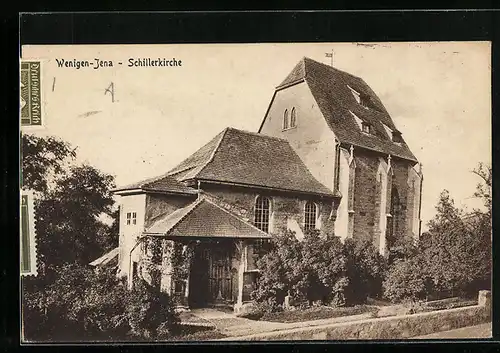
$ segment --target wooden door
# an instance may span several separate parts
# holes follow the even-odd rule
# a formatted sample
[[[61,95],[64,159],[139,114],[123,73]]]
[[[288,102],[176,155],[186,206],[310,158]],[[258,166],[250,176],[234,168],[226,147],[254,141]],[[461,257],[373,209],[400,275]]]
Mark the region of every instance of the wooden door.
[[[220,247],[215,247],[210,250],[209,273],[209,294],[211,302],[227,302],[232,301],[233,285],[231,269],[231,250]]]

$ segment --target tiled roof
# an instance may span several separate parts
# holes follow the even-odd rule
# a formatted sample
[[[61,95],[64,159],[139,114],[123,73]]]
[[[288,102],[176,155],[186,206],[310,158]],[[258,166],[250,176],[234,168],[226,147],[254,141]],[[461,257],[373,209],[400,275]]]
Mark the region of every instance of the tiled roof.
[[[113,190],[115,192],[130,190],[141,189],[145,191],[170,193],[181,194],[196,195],[197,191],[194,189],[187,186],[166,174],[160,176],[143,180],[139,182],[120,187]]]
[[[305,80],[309,87],[322,113],[330,127],[341,143],[362,147],[417,162],[416,158],[409,149],[405,142],[398,144],[394,143],[384,127],[383,123],[392,130],[397,131],[395,124],[379,98],[363,79],[308,58],[303,58],[277,88],[279,90],[293,83]],[[372,126],[373,134],[362,133],[350,111]],[[357,102],[350,88],[361,94],[370,98],[370,108],[365,108]]]
[[[170,171],[170,175],[181,181],[192,179],[215,181],[242,185],[276,189],[329,196],[335,196],[328,188],[316,180],[290,145],[286,140],[278,138],[231,128],[227,128],[212,140],[176,167]]]
[[[119,248],[117,247],[90,263],[90,265],[96,267],[100,267],[105,266],[109,264],[114,260],[118,258]]]
[[[213,237],[236,238],[250,238],[261,239],[270,237],[271,236],[244,220],[240,217],[211,201],[204,198],[201,198],[191,204],[170,214],[156,220],[156,222],[145,231],[146,234],[167,236],[172,237]]]

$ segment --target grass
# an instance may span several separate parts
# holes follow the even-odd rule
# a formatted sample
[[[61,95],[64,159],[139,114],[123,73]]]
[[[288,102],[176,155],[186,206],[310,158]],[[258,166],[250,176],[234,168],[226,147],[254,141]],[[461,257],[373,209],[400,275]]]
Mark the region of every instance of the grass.
[[[220,339],[226,337],[226,336],[221,333],[217,330],[213,328],[197,326],[187,325],[183,325],[180,332],[179,332],[174,336],[168,338],[168,341],[204,341]]]
[[[287,323],[307,321],[334,318],[346,316],[357,315],[372,312],[374,308],[360,304],[359,306],[349,307],[343,307],[335,308],[323,306],[307,308],[308,309],[299,309],[291,311],[286,311],[271,313],[265,313],[259,320],[275,322]]]
[[[179,314],[179,319],[181,320],[181,324],[184,326],[213,326],[209,321],[192,314],[193,313],[187,312],[182,312],[180,313]]]

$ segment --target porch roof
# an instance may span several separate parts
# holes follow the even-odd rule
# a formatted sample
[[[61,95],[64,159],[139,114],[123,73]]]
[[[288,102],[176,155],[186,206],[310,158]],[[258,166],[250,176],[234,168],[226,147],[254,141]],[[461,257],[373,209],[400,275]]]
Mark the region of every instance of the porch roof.
[[[96,267],[101,267],[105,266],[109,264],[114,260],[118,258],[119,248],[117,247],[95,260],[90,263],[89,265]],[[114,264],[112,265],[118,265],[116,264],[112,263]]]
[[[191,204],[183,208],[179,209],[168,215],[158,218],[150,227],[146,229],[145,234],[170,237],[222,238],[248,238],[259,239],[270,238],[270,235],[264,232],[235,214],[212,201],[205,198],[201,198]]]

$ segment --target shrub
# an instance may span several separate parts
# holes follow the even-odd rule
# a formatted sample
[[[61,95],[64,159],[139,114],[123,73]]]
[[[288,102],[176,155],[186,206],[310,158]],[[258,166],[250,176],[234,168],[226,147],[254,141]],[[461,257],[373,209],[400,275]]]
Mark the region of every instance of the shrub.
[[[347,275],[349,282],[345,292],[346,300],[349,305],[365,303],[368,297],[377,298],[382,295],[382,284],[387,265],[385,260],[379,253],[370,241],[356,241],[352,239],[346,239],[344,243],[344,252],[346,259]]]
[[[167,332],[175,329],[178,320],[167,295],[140,282],[132,292],[116,280],[113,272],[108,270],[97,273],[86,267],[76,264],[69,264],[59,268],[57,272],[58,276],[53,283],[46,283],[41,279],[23,279],[23,299],[22,308],[24,339],[32,341],[40,341],[125,340],[131,338],[129,332],[136,338],[153,338],[158,336],[160,325],[164,328],[162,332]]]
[[[179,319],[175,312],[172,303],[168,294],[162,292],[157,288],[149,286],[145,281],[140,280],[136,284],[134,290],[127,296],[125,312],[133,334],[139,337],[150,339],[155,339],[170,335],[175,332],[178,327]]]
[[[389,269],[386,277],[383,282],[383,286],[384,296],[393,302],[399,302],[403,300],[417,300],[425,297],[427,290],[426,275],[424,274],[417,257],[405,260],[398,259],[394,262]]]
[[[306,234],[301,246],[302,259],[301,268],[301,277],[295,288],[297,292],[308,300],[310,304],[315,301],[319,301],[322,303],[329,303],[336,306],[341,306],[345,304],[345,300],[344,291],[348,284],[348,280],[346,276],[346,260],[340,238],[333,236],[321,238],[318,231],[311,231]]]
[[[252,298],[267,312],[281,311],[285,297],[289,295],[298,303],[306,301],[310,306],[313,302],[330,303],[339,306],[345,303],[344,291],[348,283],[346,275],[346,263],[341,241],[336,237],[321,238],[317,231],[308,232],[302,242],[297,241],[294,233],[287,230],[280,236],[274,237],[270,251],[259,259],[257,263],[260,270],[260,275],[257,281],[256,289],[252,294]]]
[[[252,299],[264,306],[266,310],[270,312],[280,310],[285,297],[292,291],[299,279],[301,258],[300,245],[293,232],[285,231],[283,235],[273,237],[268,252],[258,259],[257,265],[260,270],[260,275],[257,280],[256,288],[251,295]]]

